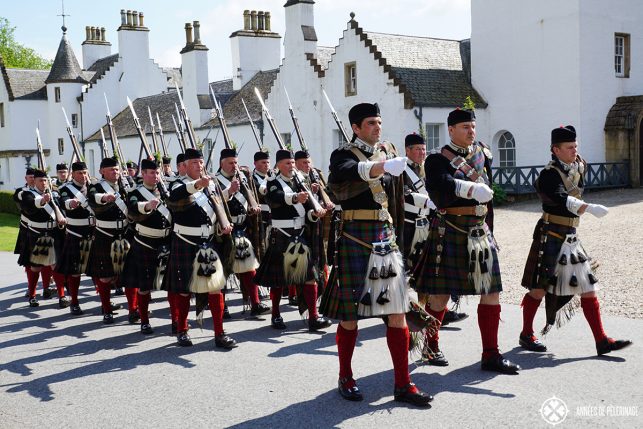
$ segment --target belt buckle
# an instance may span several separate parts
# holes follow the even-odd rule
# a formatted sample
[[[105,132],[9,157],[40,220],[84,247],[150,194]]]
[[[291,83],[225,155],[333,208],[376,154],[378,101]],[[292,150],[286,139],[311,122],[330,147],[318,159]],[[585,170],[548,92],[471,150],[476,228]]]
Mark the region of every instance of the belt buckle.
[[[378,212],[378,220],[381,221],[386,221],[389,219],[388,212],[386,209],[379,209]]]
[[[93,215],[89,215],[88,218],[89,226],[95,227],[96,223],[96,217]]]
[[[486,214],[486,207],[483,205],[476,205],[474,211],[475,209],[475,215],[478,216],[485,216]]]
[[[425,227],[428,223],[428,218],[424,217],[420,217],[415,220],[415,224],[416,228],[421,228]]]
[[[372,252],[378,255],[384,256],[392,252],[393,248],[390,242],[391,241],[382,241],[380,242],[372,243]]]

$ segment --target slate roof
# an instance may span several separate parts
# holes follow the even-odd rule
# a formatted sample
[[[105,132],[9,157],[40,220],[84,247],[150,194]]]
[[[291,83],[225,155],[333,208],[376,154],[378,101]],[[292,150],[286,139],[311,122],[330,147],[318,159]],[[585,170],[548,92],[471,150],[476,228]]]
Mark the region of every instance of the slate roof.
[[[9,94],[9,100],[47,100],[47,95],[45,81],[49,74],[49,70],[34,70],[6,68],[3,65],[2,70],[3,78]]]
[[[45,83],[73,82],[86,83],[88,82],[83,74],[72,47],[67,38],[66,33],[63,33],[56,56],[52,65],[49,75],[45,81]]]
[[[119,55],[120,54],[116,53],[97,60],[86,70],[94,73],[91,79],[91,83],[95,83],[99,79],[118,61]]]

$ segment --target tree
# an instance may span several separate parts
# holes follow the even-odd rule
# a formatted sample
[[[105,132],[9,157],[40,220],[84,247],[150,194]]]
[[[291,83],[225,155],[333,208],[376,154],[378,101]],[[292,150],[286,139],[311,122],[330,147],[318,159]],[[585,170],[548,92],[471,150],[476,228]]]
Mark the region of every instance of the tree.
[[[11,27],[9,20],[0,16],[0,58],[4,63],[5,67],[12,68],[39,69],[51,69],[52,61],[45,59],[32,49],[19,44],[14,38],[15,27]]]

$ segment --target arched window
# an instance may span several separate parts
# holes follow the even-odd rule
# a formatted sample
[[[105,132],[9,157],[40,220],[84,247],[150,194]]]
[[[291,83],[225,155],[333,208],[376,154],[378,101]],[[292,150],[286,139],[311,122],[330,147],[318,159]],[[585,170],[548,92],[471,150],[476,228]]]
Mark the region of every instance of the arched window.
[[[516,167],[516,146],[514,136],[510,132],[506,131],[499,136],[498,143],[499,167]]]

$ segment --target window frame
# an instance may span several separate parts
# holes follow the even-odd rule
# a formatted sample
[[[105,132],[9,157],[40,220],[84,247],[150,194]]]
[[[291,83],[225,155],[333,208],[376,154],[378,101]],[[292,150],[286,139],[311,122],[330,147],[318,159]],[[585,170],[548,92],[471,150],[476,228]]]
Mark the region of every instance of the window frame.
[[[630,76],[631,53],[630,48],[630,34],[624,33],[614,33],[614,66],[615,76],[621,78],[629,78]]]
[[[4,103],[0,103],[0,128],[4,128],[5,126],[5,120],[4,107]]]
[[[510,131],[504,130],[498,138],[497,145],[499,168],[507,168],[516,167],[516,143],[515,136]],[[507,139],[506,135],[511,136]],[[512,146],[505,146],[509,144]],[[510,157],[509,155],[513,155]]]
[[[58,149],[59,155],[64,155],[64,138],[59,138],[57,139]]]
[[[442,146],[441,141],[442,123],[426,123],[424,128],[426,139],[425,138],[427,151],[429,151],[440,148]],[[438,133],[429,133],[429,128],[433,128]],[[437,139],[437,146],[432,143]]]
[[[61,101],[61,88],[59,87],[54,87],[54,99],[55,103],[60,103]]]
[[[78,114],[74,113],[71,114],[71,119],[72,127],[74,128],[78,128]]]
[[[344,63],[345,97],[353,96],[357,95],[357,84],[356,61]]]

